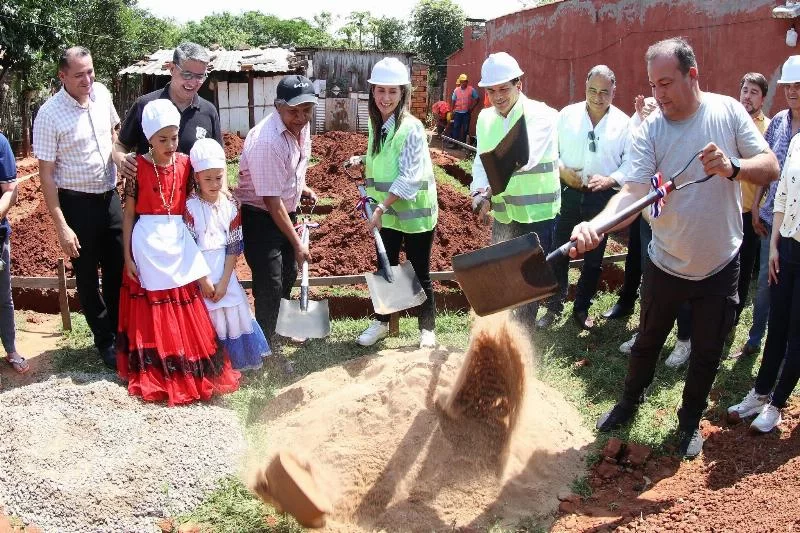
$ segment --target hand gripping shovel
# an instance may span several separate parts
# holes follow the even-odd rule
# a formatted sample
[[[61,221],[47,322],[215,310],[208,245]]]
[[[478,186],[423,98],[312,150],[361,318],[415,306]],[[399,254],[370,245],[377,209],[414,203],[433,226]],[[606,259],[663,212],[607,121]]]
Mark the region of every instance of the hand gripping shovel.
[[[364,273],[375,311],[378,314],[387,315],[417,306],[425,302],[427,298],[411,264],[407,261],[397,266],[391,266],[378,228],[372,227],[372,234],[376,244],[378,258],[381,269],[376,273]],[[360,195],[359,206],[365,214],[367,221],[371,219],[373,211],[371,203],[373,200],[367,196],[366,191],[363,185],[359,185],[358,190]]]
[[[548,264],[566,256],[575,245],[573,241],[567,242],[545,257],[537,235],[530,233],[525,235],[468,253],[453,256],[453,266],[456,278],[472,307],[478,315],[482,316],[546,298],[554,294],[557,288],[557,282]],[[649,194],[607,220],[596,222],[595,231],[599,234],[605,233],[653,203],[653,215],[658,216],[664,197],[674,190],[679,190],[687,186],[706,181],[713,176],[708,176],[676,186],[674,181],[701,152],[697,152],[684,167],[664,182],[660,172],[651,178],[653,189]]]
[[[329,306],[327,300],[317,301],[310,301],[308,296],[309,290],[308,262],[304,261],[302,265],[302,272],[299,301],[293,300],[281,299],[278,318],[276,326],[276,332],[284,337],[297,338],[324,338],[330,334]],[[310,215],[301,222],[301,240],[304,245],[309,246]]]

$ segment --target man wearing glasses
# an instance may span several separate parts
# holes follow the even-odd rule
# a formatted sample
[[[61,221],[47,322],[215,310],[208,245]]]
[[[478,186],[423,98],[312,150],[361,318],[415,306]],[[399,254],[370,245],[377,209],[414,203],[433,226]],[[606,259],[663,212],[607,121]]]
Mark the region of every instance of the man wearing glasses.
[[[211,58],[207,50],[198,44],[185,42],[178,45],[174,51],[172,67],[170,67],[171,81],[163,88],[139,97],[129,110],[122,125],[118,140],[114,148],[114,159],[125,179],[135,177],[136,171],[135,155],[127,153],[134,148],[141,155],[149,150],[148,140],[143,133],[141,125],[142,111],[147,102],[160,98],[171,100],[181,114],[178,151],[188,155],[195,141],[202,138],[213,138],[223,144],[219,115],[214,105],[197,94],[207,76],[207,68]]]
[[[561,212],[556,225],[556,245],[568,241],[572,228],[580,222],[591,219],[599,213],[623,182],[628,158],[629,117],[612,104],[615,87],[615,75],[606,65],[597,65],[589,71],[586,81],[585,101],[566,106],[559,114],[558,135],[562,197]],[[605,237],[598,247],[586,254],[577,287],[573,317],[580,329],[593,328],[593,321],[589,314],[589,309],[600,278],[606,242]],[[568,262],[566,258],[553,267],[561,290],[548,302],[548,311],[537,323],[537,327],[549,327],[562,311],[568,288]]]

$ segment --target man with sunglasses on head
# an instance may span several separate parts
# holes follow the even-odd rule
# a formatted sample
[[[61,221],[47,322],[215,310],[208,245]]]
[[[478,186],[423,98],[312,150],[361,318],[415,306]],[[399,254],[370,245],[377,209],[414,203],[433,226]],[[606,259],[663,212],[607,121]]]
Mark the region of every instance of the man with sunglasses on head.
[[[147,103],[159,98],[170,99],[181,114],[178,151],[188,155],[196,140],[204,138],[212,138],[222,144],[223,140],[218,111],[212,103],[197,94],[207,77],[207,68],[211,58],[207,50],[198,44],[184,41],[175,48],[173,55],[173,61],[170,68],[171,80],[163,89],[159,89],[138,98],[127,113],[114,148],[114,160],[125,179],[136,177],[136,155],[127,153],[132,150],[141,155],[149,150],[149,143],[141,128],[142,111]]]
[[[623,183],[628,159],[629,117],[612,104],[616,83],[614,72],[606,65],[597,65],[588,72],[585,87],[585,100],[566,107],[559,112],[558,135],[562,197],[561,211],[555,229],[555,243],[559,244],[568,241],[574,226],[597,215]],[[592,329],[593,321],[589,316],[590,301],[596,292],[602,270],[602,261],[608,237],[604,237],[599,246],[586,254],[577,287],[572,317],[581,329]],[[563,310],[567,295],[569,262],[566,257],[553,266],[560,291],[548,303],[548,312],[536,322],[538,327],[548,328]]]

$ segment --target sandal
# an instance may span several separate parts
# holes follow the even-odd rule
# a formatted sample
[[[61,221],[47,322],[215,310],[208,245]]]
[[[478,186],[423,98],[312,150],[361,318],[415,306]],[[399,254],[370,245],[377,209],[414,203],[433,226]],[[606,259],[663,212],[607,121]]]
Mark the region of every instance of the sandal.
[[[23,357],[18,354],[12,355],[7,355],[6,360],[18,374],[23,374],[27,373],[30,369],[28,362]]]

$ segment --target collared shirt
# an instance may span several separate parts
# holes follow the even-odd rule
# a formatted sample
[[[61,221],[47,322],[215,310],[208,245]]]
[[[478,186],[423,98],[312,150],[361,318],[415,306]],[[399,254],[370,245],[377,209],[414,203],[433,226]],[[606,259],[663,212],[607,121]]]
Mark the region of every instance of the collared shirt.
[[[753,183],[744,181],[740,181],[740,184],[742,192],[742,212],[747,213],[751,211],[756,192],[759,186]],[[756,116],[752,117],[754,123],[761,134],[764,135],[767,128],[770,122],[769,118],[764,115],[763,110],[759,110],[759,112]]]
[[[38,159],[54,163],[54,180],[57,187],[88,193],[102,193],[116,187],[116,168],[111,157],[113,141],[113,130],[120,121],[109,92],[101,83],[95,81],[86,105],[79,104],[63,87],[41,106],[34,122],[33,141],[34,153]]]
[[[239,181],[234,194],[241,203],[268,211],[262,197],[277,196],[281,198],[287,211],[292,213],[296,209],[305,184],[306,172],[311,149],[310,124],[305,125],[300,134],[301,142],[288,130],[277,112],[273,112],[254,127],[247,135],[240,161]]]
[[[773,116],[767,129],[764,137],[777,158],[782,171],[783,169],[789,146],[792,139],[792,115],[790,109],[786,109]],[[759,211],[760,218],[772,226],[774,201],[778,185],[778,180],[771,183],[767,189],[766,197]]]
[[[179,140],[178,151],[188,155],[195,141],[204,138],[212,138],[223,144],[222,132],[219,115],[214,105],[205,99],[195,94],[191,104],[180,113]],[[145,154],[149,149],[149,142],[143,132],[141,124],[142,111],[146,104],[157,99],[170,99],[169,92],[170,84],[168,83],[163,89],[159,89],[138,98],[131,107],[126,116],[119,134],[119,141],[124,145],[131,148],[135,147],[138,154]]]
[[[520,93],[518,100],[511,109],[506,117],[502,116],[495,107],[487,108],[480,113],[492,113],[498,118],[502,119],[506,134],[515,123],[510,120],[513,115],[513,111],[518,105],[531,110],[524,114],[529,146],[529,156],[528,163],[519,170],[523,172],[534,168],[551,149],[558,143],[557,134],[558,112],[544,103],[527,98],[524,94]],[[472,170],[473,179],[469,187],[472,193],[489,188],[489,181],[481,159],[479,155],[474,158]],[[478,139],[480,149],[480,139]]]
[[[399,157],[398,166],[398,174],[390,187],[389,192],[404,200],[414,200],[417,192],[423,184],[423,154],[427,149],[424,131],[420,128],[413,128],[407,136]],[[395,116],[391,115],[387,121],[381,126],[382,137],[386,138],[395,128]]]
[[[624,183],[625,175],[629,172],[628,163],[630,120],[626,114],[612,105],[598,123],[594,127],[586,108],[586,102],[581,102],[564,107],[559,114],[558,132],[559,156],[562,164],[579,172],[585,186],[594,174],[611,177],[620,186]],[[590,135],[593,131],[594,141],[590,141]],[[593,143],[595,151],[590,150]]]
[[[790,143],[784,163],[774,200],[774,213],[780,212],[784,213],[783,221],[779,229],[781,236],[794,239],[800,242],[800,137],[795,136]]]

